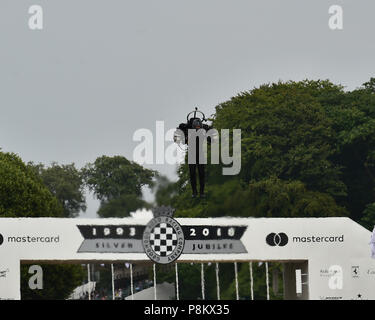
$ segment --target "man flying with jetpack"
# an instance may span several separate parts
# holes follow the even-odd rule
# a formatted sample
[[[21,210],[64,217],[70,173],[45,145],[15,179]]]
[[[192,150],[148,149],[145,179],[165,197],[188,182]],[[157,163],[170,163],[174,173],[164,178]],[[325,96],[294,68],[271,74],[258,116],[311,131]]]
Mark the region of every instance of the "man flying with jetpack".
[[[202,162],[203,156],[203,150],[202,146],[203,142],[197,135],[196,139],[195,144],[195,148],[190,144],[194,144],[193,140],[189,140],[189,130],[199,131],[200,130],[204,130],[205,133],[213,127],[203,123],[207,121],[205,117],[204,113],[195,108],[195,110],[191,112],[187,115],[187,123],[180,123],[174,135],[174,142],[179,143],[186,144],[188,147],[188,151],[189,155],[188,159],[193,159],[193,161],[188,161],[190,180],[192,191],[192,197],[195,198],[198,196],[197,187],[197,181],[196,172],[198,169],[200,191],[199,189],[200,198],[204,198],[205,196],[204,190],[205,186],[205,163]],[[210,137],[208,137],[207,142],[210,143]],[[198,113],[202,116],[200,117],[196,114]]]

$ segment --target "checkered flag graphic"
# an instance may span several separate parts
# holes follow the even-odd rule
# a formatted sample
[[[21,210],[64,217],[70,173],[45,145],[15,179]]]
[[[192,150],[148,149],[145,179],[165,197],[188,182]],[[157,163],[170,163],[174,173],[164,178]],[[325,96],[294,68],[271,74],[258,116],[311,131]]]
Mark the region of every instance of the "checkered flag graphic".
[[[150,243],[152,248],[157,255],[164,257],[169,255],[173,252],[176,247],[177,243],[177,235],[174,229],[169,224],[165,223],[161,223],[153,229],[150,234]]]

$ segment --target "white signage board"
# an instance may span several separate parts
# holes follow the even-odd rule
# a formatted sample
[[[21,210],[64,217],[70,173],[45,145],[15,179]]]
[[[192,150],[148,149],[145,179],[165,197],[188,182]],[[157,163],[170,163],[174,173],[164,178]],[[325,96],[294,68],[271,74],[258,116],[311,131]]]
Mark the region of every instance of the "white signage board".
[[[348,218],[181,218],[161,221],[159,216],[151,221],[132,218],[110,219],[46,218],[0,218],[0,299],[20,299],[20,262],[25,261],[36,264],[43,261],[54,262],[62,262],[66,261],[80,263],[98,261],[112,261],[131,262],[153,260],[160,263],[179,262],[280,261],[308,261],[309,299],[375,299],[375,260],[371,258],[370,242],[371,232],[362,227]]]

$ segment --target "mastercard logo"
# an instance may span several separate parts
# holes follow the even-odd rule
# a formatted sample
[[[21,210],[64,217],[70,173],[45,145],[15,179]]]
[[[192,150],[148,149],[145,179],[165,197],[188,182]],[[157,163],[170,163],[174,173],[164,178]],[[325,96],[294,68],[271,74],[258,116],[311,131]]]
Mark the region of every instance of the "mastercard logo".
[[[288,242],[288,236],[284,233],[280,232],[282,233],[271,233],[267,235],[266,240],[267,244],[271,246],[285,246]]]

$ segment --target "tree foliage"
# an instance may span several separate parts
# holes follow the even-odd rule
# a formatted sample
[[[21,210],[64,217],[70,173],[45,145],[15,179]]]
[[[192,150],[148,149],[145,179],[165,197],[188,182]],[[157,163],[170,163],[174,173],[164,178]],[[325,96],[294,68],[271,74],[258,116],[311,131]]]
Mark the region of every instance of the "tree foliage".
[[[0,215],[3,217],[46,217],[50,216],[63,217],[63,209],[57,200],[29,167],[25,165],[22,161],[16,154],[0,152]]]
[[[190,196],[190,189],[187,169],[183,165],[179,170],[179,180],[174,186],[179,193],[169,199],[170,204],[176,206],[180,216],[223,216],[227,215],[267,217],[349,216],[359,223],[364,216],[364,211],[375,199],[375,79],[372,79],[361,87],[352,91],[345,91],[341,85],[336,85],[326,80],[322,81],[281,82],[263,85],[248,92],[244,92],[217,106],[213,119],[213,124],[216,129],[235,128],[242,130],[241,171],[238,176],[222,176],[220,165],[207,165],[207,187],[208,197],[206,201],[192,200]]]
[[[191,217],[208,217],[229,216],[252,217],[311,217],[348,216],[371,230],[375,222],[375,77],[361,87],[352,91],[345,91],[341,85],[335,85],[327,80],[271,83],[242,93],[218,105],[213,116],[213,126],[217,129],[241,129],[241,173],[236,176],[222,176],[220,165],[207,165],[207,199],[192,199],[187,167],[182,165],[178,170],[179,180],[167,186],[169,190],[176,190],[169,199],[162,187],[163,197],[155,200],[177,207],[176,216]],[[234,298],[234,281],[229,272],[223,274],[223,297]],[[247,270],[239,268],[239,286],[246,283]],[[253,284],[260,295],[264,283]],[[190,284],[182,282],[181,291],[191,289]],[[186,275],[193,271],[181,269]]]
[[[178,189],[176,183],[169,181],[167,177],[160,175],[156,177],[156,182],[153,188],[153,190],[155,194],[155,201],[159,206],[164,205],[170,205],[171,201],[171,197],[172,198],[178,194]]]
[[[103,156],[96,159],[94,163],[87,164],[83,171],[84,178],[89,190],[94,192],[95,196],[102,202],[98,214],[102,217],[116,217],[127,216],[131,212],[143,207],[148,207],[148,205],[142,198],[142,187],[146,186],[153,187],[153,179],[155,175],[154,171],[146,169],[134,162],[128,160],[122,156],[115,156],[111,157]]]
[[[21,300],[56,300],[67,299],[75,288],[80,285],[85,281],[87,276],[84,270],[80,265],[60,264],[40,264],[43,271],[43,289],[36,289],[34,290],[30,289],[28,283],[29,279],[32,275],[28,273],[30,265],[26,264],[21,266]]]
[[[49,190],[42,180],[36,173],[35,168],[26,165],[16,154],[0,152],[0,213],[2,217],[64,217],[64,210],[61,204],[58,200]],[[21,295],[22,299],[65,299],[77,285],[81,284],[82,276],[82,269],[80,266],[58,265],[42,265],[44,286],[43,290],[31,290],[28,285],[28,281],[31,276],[28,272],[28,265],[21,265]]]
[[[120,196],[109,201],[102,201],[101,205],[97,212],[100,217],[103,218],[116,217],[120,217],[129,216],[131,212],[135,212],[137,210],[141,208],[148,208],[152,206],[144,200],[134,194],[125,194]]]
[[[40,163],[36,164],[31,162],[27,164],[31,169],[35,170],[36,174],[39,176],[43,183],[59,201],[64,210],[64,217],[76,217],[81,211],[85,212],[87,207],[84,190],[84,181],[81,172],[76,168],[74,164],[63,165],[53,162],[51,166],[47,167]]]

